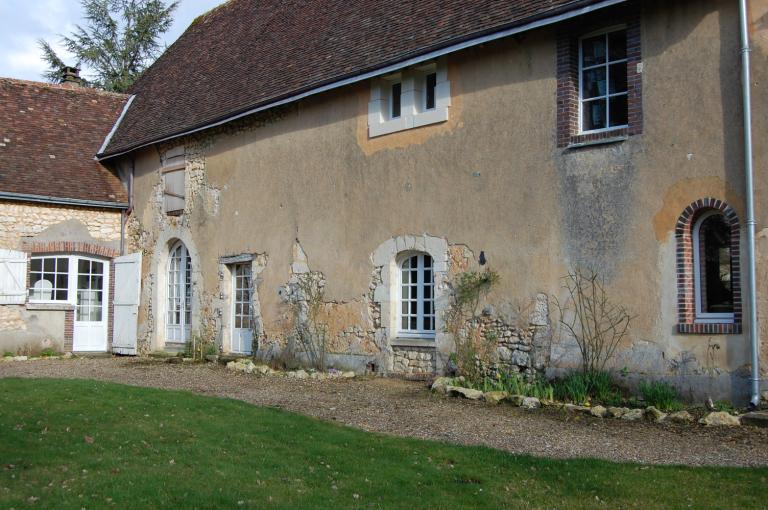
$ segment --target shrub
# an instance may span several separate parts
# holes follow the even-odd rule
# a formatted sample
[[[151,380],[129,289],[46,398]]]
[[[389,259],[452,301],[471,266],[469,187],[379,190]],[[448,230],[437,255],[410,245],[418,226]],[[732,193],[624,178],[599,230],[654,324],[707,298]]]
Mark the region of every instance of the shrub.
[[[589,396],[589,385],[586,375],[580,372],[576,372],[569,375],[563,379],[556,381],[554,387],[554,391],[555,397],[559,400],[580,404],[587,403]]]
[[[487,376],[483,377],[478,383],[466,378],[462,381],[457,381],[457,384],[470,388],[480,390],[484,392],[495,391],[503,391],[513,395],[520,395],[539,398],[541,400],[554,400],[554,389],[552,385],[542,377],[537,377],[531,381],[527,380],[521,373],[498,372],[495,377]]]
[[[45,348],[40,352],[40,356],[43,357],[48,357],[55,356],[58,354],[54,349],[50,348]]]
[[[13,357],[16,355],[13,352],[9,351],[5,351],[3,355],[3,357]]]
[[[639,390],[645,401],[645,405],[653,406],[664,411],[674,411],[681,410],[683,406],[679,399],[677,391],[673,386],[665,382],[657,381],[646,382],[642,380],[639,385]]]
[[[482,331],[477,319],[479,302],[499,281],[499,274],[490,268],[483,271],[470,271],[460,274],[451,283],[452,292],[449,304],[444,316],[445,322],[445,330],[452,335],[455,345],[455,349],[451,359],[455,362],[458,372],[475,383],[480,384],[488,373],[492,364],[498,338],[494,331]]]
[[[602,278],[595,271],[587,271],[577,268],[563,278],[563,287],[567,293],[567,299],[561,303],[558,299],[553,300],[559,312],[559,329],[561,334],[565,333],[574,339],[578,345],[582,361],[582,370],[585,374],[603,372],[608,360],[612,358],[619,344],[627,334],[632,318],[623,306],[612,301],[609,297]]]
[[[605,371],[597,372],[586,373],[580,372],[575,372],[570,374],[563,379],[555,382],[555,396],[560,400],[581,404],[592,400],[599,403],[609,405],[620,405],[623,401],[622,394],[616,386],[610,373]]]
[[[721,400],[713,402],[713,410],[720,412],[725,412],[733,414],[738,410],[729,402]]]

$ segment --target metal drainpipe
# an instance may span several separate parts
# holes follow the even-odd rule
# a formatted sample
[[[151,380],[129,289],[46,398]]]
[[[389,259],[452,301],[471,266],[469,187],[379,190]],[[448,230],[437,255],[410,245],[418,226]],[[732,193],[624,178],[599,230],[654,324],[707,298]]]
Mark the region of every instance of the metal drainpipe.
[[[756,407],[760,401],[759,352],[759,335],[757,313],[756,283],[755,242],[755,228],[753,176],[751,104],[750,49],[747,0],[739,0],[740,18],[743,104],[744,118],[744,146],[745,168],[746,202],[747,252],[747,289],[748,325],[751,344],[751,362],[752,366],[751,381],[751,406]]]

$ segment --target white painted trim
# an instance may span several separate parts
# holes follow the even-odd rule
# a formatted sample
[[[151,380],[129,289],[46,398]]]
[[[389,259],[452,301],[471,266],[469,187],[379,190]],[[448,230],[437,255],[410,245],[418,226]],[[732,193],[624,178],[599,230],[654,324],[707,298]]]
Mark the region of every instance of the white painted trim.
[[[701,308],[701,264],[700,241],[700,228],[704,220],[715,215],[722,215],[721,211],[708,211],[701,215],[694,225],[692,239],[694,275],[695,318],[694,322],[703,324],[712,323],[734,323],[734,313],[713,313],[703,312]]]
[[[601,29],[579,37],[578,46],[578,80],[579,84],[578,99],[578,121],[579,127],[578,131],[579,135],[587,135],[608,132],[627,128],[629,124],[614,126],[610,126],[610,99],[614,97],[625,96],[628,98],[629,90],[625,92],[610,94],[610,77],[609,73],[610,65],[624,62],[628,62],[628,57],[611,61],[609,57],[609,53],[610,49],[607,43],[607,38],[608,34],[626,29],[626,25],[621,24]],[[587,70],[600,68],[602,67],[606,69],[606,86],[605,94],[594,98],[583,99],[583,72]],[[583,67],[583,43],[584,39],[596,37],[600,35],[606,36],[606,63]],[[589,130],[583,130],[584,121],[583,114],[583,103],[604,100],[606,103],[606,123],[607,127],[599,129]]]
[[[268,104],[249,109],[241,113],[232,115],[218,121],[208,123],[199,127],[183,131],[179,133],[142,143],[136,146],[113,154],[103,155],[104,147],[97,155],[98,161],[103,161],[130,153],[135,150],[202,131],[266,110],[341,87],[384,75],[406,67],[411,66],[462,50],[521,33],[557,23],[587,14],[608,7],[626,2],[628,0],[604,0],[597,3],[560,14],[482,36],[474,38],[411,58],[403,61],[311,89]]]
[[[101,154],[106,148],[119,127],[131,104],[136,96],[132,94],[128,99],[124,105],[120,115],[110,131],[105,138],[97,154],[94,158],[98,160],[98,154]]]

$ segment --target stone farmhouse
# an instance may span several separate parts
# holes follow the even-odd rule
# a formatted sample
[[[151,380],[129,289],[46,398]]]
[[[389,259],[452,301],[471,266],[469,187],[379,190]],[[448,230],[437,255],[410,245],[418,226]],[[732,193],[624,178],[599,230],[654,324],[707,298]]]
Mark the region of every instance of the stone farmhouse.
[[[122,219],[127,206],[127,193],[118,176],[95,160],[94,155],[121,112],[129,97],[80,87],[73,74],[62,86],[0,78],[0,351],[23,354],[47,348],[57,351],[107,351],[113,323],[111,306],[112,258],[120,254]]]
[[[670,380],[692,399],[709,395],[741,401],[756,395],[768,352],[758,339],[767,335],[755,318],[768,313],[768,179],[763,171],[749,172],[767,167],[768,1],[704,0],[321,1],[231,0],[197,19],[136,83],[129,98],[2,81],[4,87],[36,87],[41,93],[79,94],[83,108],[97,108],[115,124],[89,133],[90,152],[69,168],[40,152],[46,171],[30,162],[9,171],[4,157],[14,139],[0,147],[3,218],[22,234],[0,233],[4,248],[25,252],[28,293],[0,310],[4,328],[37,330],[49,308],[80,311],[80,287],[60,300],[57,283],[39,264],[103,260],[104,309],[114,310],[114,330],[82,348],[132,354],[181,350],[193,337],[212,336],[222,354],[277,356],[284,347],[291,323],[289,304],[300,276],[312,274],[324,284],[323,320],[328,326],[329,362],[337,367],[391,374],[428,374],[446,372],[455,345],[443,322],[453,280],[462,272],[490,267],[500,274],[500,282],[484,303],[483,318],[497,332],[499,361],[510,369],[556,375],[579,365],[577,345],[557,330],[553,302],[564,297],[561,278],[573,267],[592,268],[605,278],[612,299],[625,305],[635,317],[629,334],[611,363],[631,383],[640,377]],[[54,196],[69,180],[85,194],[78,203],[36,205],[27,195]],[[48,223],[23,209],[75,211],[91,217]],[[85,173],[122,178],[124,189],[82,185]],[[49,244],[51,239],[82,240],[85,252]],[[6,176],[22,173],[30,184],[16,192]],[[78,144],[86,140],[46,132],[46,137]],[[46,116],[33,121],[38,125],[61,127]],[[115,222],[92,227],[95,216]],[[109,281],[115,286],[115,299],[106,296]],[[120,213],[128,211],[119,239]],[[746,109],[745,90],[755,98]]]

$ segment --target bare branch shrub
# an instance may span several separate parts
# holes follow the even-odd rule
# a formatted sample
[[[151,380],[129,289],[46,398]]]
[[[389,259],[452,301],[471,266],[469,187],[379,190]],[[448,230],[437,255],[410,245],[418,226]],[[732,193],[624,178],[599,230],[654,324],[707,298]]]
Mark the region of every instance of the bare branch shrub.
[[[569,296],[562,303],[555,297],[554,302],[558,310],[560,331],[573,337],[578,345],[582,360],[582,369],[585,374],[589,374],[604,371],[607,363],[613,356],[619,344],[626,336],[633,318],[624,307],[611,301],[605,288],[604,281],[595,271],[576,268],[562,278],[563,286]]]
[[[460,374],[472,381],[479,381],[484,377],[492,364],[498,338],[494,331],[482,331],[482,325],[479,319],[478,312],[479,303],[499,281],[499,274],[490,268],[482,272],[470,271],[459,274],[451,284],[452,290],[449,305],[444,314],[445,330],[452,335],[456,349],[452,358]]]
[[[289,284],[291,294],[289,301],[293,317],[292,330],[287,341],[291,349],[296,348],[306,354],[310,367],[324,372],[326,368],[326,343],[328,331],[328,325],[321,320],[324,303],[324,293],[325,283],[321,273],[309,272],[295,275],[295,280]]]

